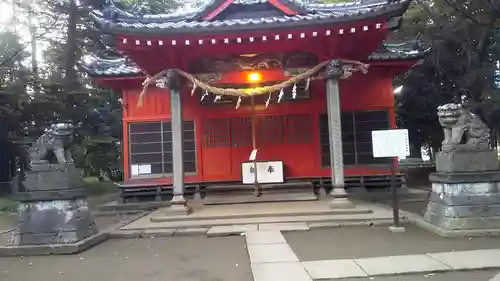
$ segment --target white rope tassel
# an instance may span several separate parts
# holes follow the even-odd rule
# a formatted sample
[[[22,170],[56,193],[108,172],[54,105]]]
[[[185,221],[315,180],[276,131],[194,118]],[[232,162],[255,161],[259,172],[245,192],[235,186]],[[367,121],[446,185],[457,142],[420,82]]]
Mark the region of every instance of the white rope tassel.
[[[268,108],[269,105],[271,100],[272,94],[270,91],[267,101],[266,99],[265,107]]]
[[[236,110],[239,109],[239,108],[241,104],[241,100],[242,100],[241,96],[239,96],[236,104]]]
[[[193,83],[193,87],[191,91],[191,96],[193,96],[197,88],[196,84]]]
[[[147,76],[143,82],[142,81],[142,86],[144,86],[148,84],[151,78],[150,76]]]
[[[282,88],[279,93],[278,100],[277,102],[279,103],[283,97],[284,96],[284,92],[283,88]]]
[[[296,99],[297,95],[297,86],[295,83],[292,89],[292,99]]]
[[[305,89],[307,91],[309,89],[310,83],[310,77],[307,77]]]
[[[222,96],[221,95],[217,95],[214,100],[214,103],[217,102],[217,101],[222,99]]]
[[[203,101],[206,96],[208,96],[208,91],[205,91],[205,92],[202,96],[200,100],[200,102]]]

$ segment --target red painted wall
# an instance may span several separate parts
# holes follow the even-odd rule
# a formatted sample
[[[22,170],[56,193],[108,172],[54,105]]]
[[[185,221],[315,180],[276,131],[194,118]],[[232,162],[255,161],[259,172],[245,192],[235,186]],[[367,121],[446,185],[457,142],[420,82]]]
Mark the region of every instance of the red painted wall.
[[[266,109],[263,105],[257,106],[256,115],[307,114],[312,116],[313,120],[311,129],[313,138],[312,144],[270,146],[262,147],[258,154],[257,160],[283,160],[286,168],[286,178],[326,177],[330,176],[330,170],[321,167],[320,154],[319,125],[319,115],[326,112],[326,90],[325,81],[311,81],[310,99],[284,102],[277,104],[272,104]],[[236,110],[234,105],[200,105],[200,95],[190,96],[191,89],[185,88],[182,93],[183,115],[185,120],[195,120],[197,144],[197,176],[186,176],[186,182],[231,181],[239,181],[241,177],[241,162],[247,161],[252,148],[248,147],[207,149],[202,147],[202,119],[209,118],[227,118],[239,116],[250,116],[250,107],[242,107]],[[341,107],[343,111],[376,109],[388,109],[391,116],[391,126],[395,127],[394,102],[392,83],[392,77],[386,67],[373,67],[368,74],[356,74],[347,80],[342,80],[340,84],[341,100]],[[129,179],[128,146],[128,131],[128,122],[155,121],[170,118],[170,103],[168,90],[151,88],[145,97],[143,107],[136,107],[140,89],[124,90],[123,97],[125,108],[123,114],[124,150],[125,178]],[[389,170],[367,166],[345,167],[346,175],[375,174],[388,174]],[[171,178],[164,178],[160,181],[169,183]]]

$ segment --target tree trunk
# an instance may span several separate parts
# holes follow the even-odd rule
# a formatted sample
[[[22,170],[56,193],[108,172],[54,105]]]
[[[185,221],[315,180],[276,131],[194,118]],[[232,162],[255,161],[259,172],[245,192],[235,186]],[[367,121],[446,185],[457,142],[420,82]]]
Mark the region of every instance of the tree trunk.
[[[68,99],[67,107],[72,107],[73,103],[72,91],[74,90],[74,86],[76,82],[76,72],[75,68],[77,57],[77,21],[78,13],[77,9],[76,0],[70,0],[69,13],[67,27],[67,40],[65,46],[65,75],[63,83],[63,89],[67,99]],[[67,108],[71,110],[73,108]]]
[[[422,145],[422,142],[420,138],[418,137],[416,137],[412,139],[410,143],[410,158],[416,158],[421,159],[422,157],[421,149]]]

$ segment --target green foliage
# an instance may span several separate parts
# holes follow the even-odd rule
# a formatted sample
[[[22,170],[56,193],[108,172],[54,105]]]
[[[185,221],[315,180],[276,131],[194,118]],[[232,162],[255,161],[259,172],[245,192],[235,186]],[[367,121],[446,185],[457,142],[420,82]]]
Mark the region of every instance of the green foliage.
[[[432,52],[420,66],[412,70],[408,75],[401,77],[395,81],[399,85],[404,85],[403,91],[397,99],[397,113],[399,126],[408,128],[413,142],[420,142],[438,149],[443,134],[437,122],[436,107],[444,103],[451,102],[464,103],[481,116],[488,125],[495,131],[499,131],[500,125],[499,119],[500,115],[499,108],[500,95],[498,86],[495,82],[496,64],[500,57],[500,49],[498,43],[498,29],[500,9],[497,5],[485,0],[476,1],[452,0],[420,0],[414,2],[405,16],[403,25],[400,31],[393,35],[393,40],[399,40],[419,36],[429,45],[433,48]]]
[[[74,148],[76,164],[88,174],[99,176],[106,174],[106,178],[121,180],[121,173],[118,172],[120,151],[116,148],[121,138],[121,105],[118,101],[120,95],[111,91],[95,88],[88,77],[82,73],[71,73],[82,54],[97,52],[102,45],[99,34],[85,17],[87,10],[74,10],[70,3],[53,0],[41,0],[37,3],[43,8],[33,15],[40,24],[36,29],[36,36],[30,39],[48,46],[44,51],[43,62],[36,70],[28,67],[31,63],[29,38],[20,38],[13,32],[0,32],[0,120],[7,125],[10,135],[9,139],[15,148],[9,157],[20,166],[27,162],[24,146],[36,140],[50,124],[60,121],[70,121],[76,125],[76,141]],[[70,14],[77,12],[76,29],[70,29]],[[19,3],[18,13],[27,13],[28,9]],[[75,30],[73,36],[66,36],[71,30]],[[69,45],[69,38],[76,41]],[[19,29],[23,23],[19,22]],[[68,49],[72,45],[77,47]]]
[[[7,198],[0,198],[0,215],[3,213],[7,213],[16,211],[18,206],[18,202],[14,200]]]
[[[96,196],[105,194],[114,193],[118,192],[118,189],[115,183],[108,181],[103,182],[101,181],[96,177],[86,177],[82,178],[83,187],[86,191],[87,196]]]
[[[131,12],[147,14],[154,14],[165,13],[166,10],[179,8],[183,2],[176,0],[133,0],[121,0],[116,2],[119,7]]]

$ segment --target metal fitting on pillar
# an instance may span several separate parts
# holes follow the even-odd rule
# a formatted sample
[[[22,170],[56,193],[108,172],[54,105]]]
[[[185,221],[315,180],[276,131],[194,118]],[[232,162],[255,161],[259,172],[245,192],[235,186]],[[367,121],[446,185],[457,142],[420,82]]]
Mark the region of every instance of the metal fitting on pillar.
[[[325,69],[325,73],[326,79],[333,79],[337,80],[341,78],[342,77],[344,73],[344,69],[343,68],[344,64],[342,61],[338,60],[333,60],[328,63]]]
[[[180,84],[180,78],[177,72],[173,69],[168,69],[164,77],[161,78],[156,81],[156,86],[160,88],[163,88],[172,90],[177,91],[175,90],[180,90],[181,85]]]

